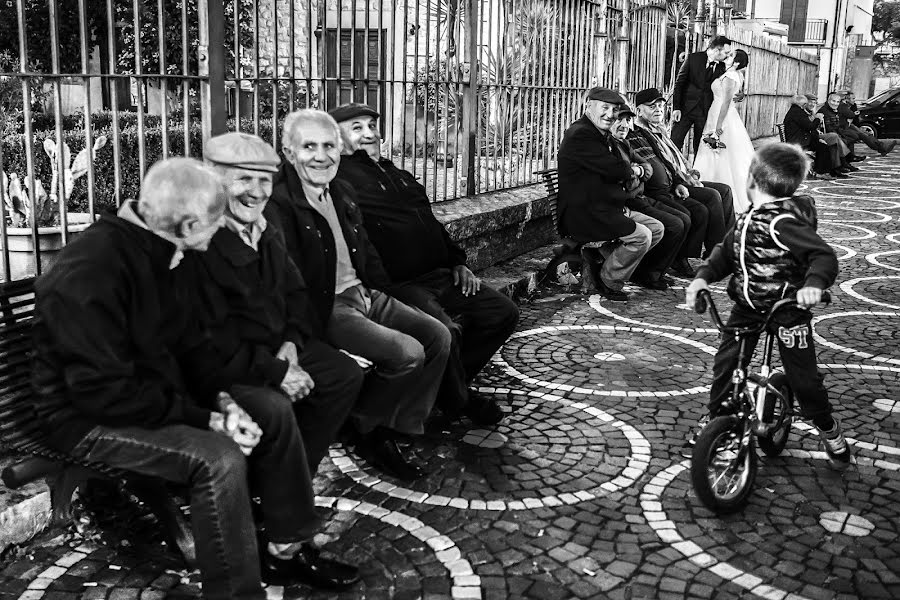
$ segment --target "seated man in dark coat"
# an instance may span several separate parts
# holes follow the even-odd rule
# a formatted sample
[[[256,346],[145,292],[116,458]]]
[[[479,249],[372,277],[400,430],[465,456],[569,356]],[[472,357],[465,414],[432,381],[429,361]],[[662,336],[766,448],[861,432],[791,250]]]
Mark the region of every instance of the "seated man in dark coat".
[[[503,413],[492,398],[479,396],[467,387],[515,329],[518,318],[518,308],[508,297],[482,284],[466,265],[466,253],[450,237],[443,225],[435,218],[425,189],[411,173],[400,169],[381,154],[377,112],[365,104],[346,104],[329,112],[341,127],[344,146],[337,178],[350,184],[356,193],[366,229],[392,281],[390,295],[420,309],[441,321],[453,335],[451,351],[437,403],[443,413],[453,419],[467,415],[477,424],[494,425],[502,419]]]
[[[806,95],[798,94],[793,96],[791,105],[783,120],[785,138],[785,142],[796,144],[805,150],[815,152],[814,170],[825,178],[847,178],[846,174],[850,169],[843,166],[839,148],[835,146],[830,146],[819,138],[819,130],[823,120],[805,111],[808,101]]]
[[[451,334],[440,321],[385,294],[392,284],[367,234],[353,188],[335,178],[340,160],[341,131],[332,117],[321,111],[306,109],[290,113],[284,123],[282,148],[287,161],[282,164],[275,180],[271,199],[263,214],[283,231],[289,256],[298,267],[310,290],[313,332],[333,345],[374,362],[375,372],[368,378],[354,412],[355,423],[364,437],[356,449],[375,466],[399,478],[409,480],[425,476],[425,472],[414,456],[405,455],[398,443],[398,433],[416,437],[424,432],[424,422],[434,405],[450,351]]]
[[[308,292],[297,267],[288,256],[281,232],[270,226],[262,214],[272,190],[272,179],[281,161],[274,149],[256,135],[233,132],[208,139],[203,156],[219,173],[229,193],[225,214],[225,226],[216,233],[207,252],[189,254],[175,273],[185,288],[200,287],[203,312],[217,355],[222,357],[222,368],[202,370],[229,384],[233,396],[262,391],[277,402],[285,396],[292,402],[307,453],[311,475],[315,472],[357,399],[363,383],[363,372],[352,358],[318,339],[312,334]]]
[[[63,250],[54,267],[37,281],[34,334],[35,356],[32,375],[35,392],[56,408],[47,415],[49,439],[58,449],[76,457],[189,487],[192,519],[204,599],[264,599],[247,472],[253,475],[270,541],[263,558],[277,581],[339,586],[355,582],[355,570],[349,570],[350,578],[334,577],[333,564],[306,555],[304,543],[320,528],[303,442],[287,400],[275,403],[260,395],[248,394],[237,401],[221,390],[206,397],[191,397],[185,381],[195,374],[178,364],[197,364],[189,357],[207,352],[205,333],[198,329],[192,296],[176,288],[172,272],[188,249],[204,251],[221,224],[227,195],[215,172],[193,159],[173,158],[150,167],[142,183],[140,199],[124,203],[116,216],[104,216]]]
[[[842,95],[836,92],[832,92],[828,95],[826,103],[820,106],[818,110],[824,117],[824,125],[827,133],[838,133],[852,151],[856,142],[861,141],[883,156],[891,152],[896,145],[897,141],[884,142],[865,132],[852,123],[856,115],[842,100]],[[863,159],[852,153],[848,160],[853,161]]]
[[[587,93],[584,115],[567,129],[558,152],[559,193],[558,200],[559,211],[558,220],[559,233],[580,243],[599,246],[607,242],[619,242],[607,255],[595,283],[599,293],[614,301],[626,301],[628,296],[622,289],[645,255],[663,235],[663,226],[659,221],[637,212],[627,215],[625,186],[632,176],[641,177],[644,172],[641,166],[633,165],[609,133],[620,107],[627,103],[617,91],[596,87]],[[590,255],[583,250],[585,282],[593,277]]]

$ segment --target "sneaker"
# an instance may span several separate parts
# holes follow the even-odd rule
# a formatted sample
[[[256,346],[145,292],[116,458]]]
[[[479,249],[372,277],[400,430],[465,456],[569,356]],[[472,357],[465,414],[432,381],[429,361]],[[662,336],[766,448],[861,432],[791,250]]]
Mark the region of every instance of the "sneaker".
[[[828,432],[817,427],[823,447],[827,455],[830,465],[834,468],[840,470],[844,470],[850,465],[852,457],[852,451],[841,430],[840,423],[835,419],[833,427]]]

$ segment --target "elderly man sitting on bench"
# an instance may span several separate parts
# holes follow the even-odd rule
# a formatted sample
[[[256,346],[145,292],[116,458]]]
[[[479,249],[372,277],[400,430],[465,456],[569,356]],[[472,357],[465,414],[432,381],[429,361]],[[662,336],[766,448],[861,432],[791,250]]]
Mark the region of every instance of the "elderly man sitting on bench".
[[[196,331],[191,298],[176,292],[172,273],[186,250],[205,250],[222,222],[227,194],[217,174],[194,159],[174,158],[155,164],[144,177],[139,200],[125,203],[116,216],[104,216],[63,251],[54,268],[38,280],[36,288],[33,389],[55,407],[46,417],[49,437],[57,449],[78,458],[188,487],[204,599],[264,599],[247,472],[252,472],[270,542],[262,562],[286,581],[343,584],[356,580],[356,570],[305,552],[305,542],[320,529],[303,442],[288,400],[273,402],[266,396],[247,394],[239,403],[226,393],[200,398],[189,396],[178,360],[197,351],[206,352],[204,332]]]

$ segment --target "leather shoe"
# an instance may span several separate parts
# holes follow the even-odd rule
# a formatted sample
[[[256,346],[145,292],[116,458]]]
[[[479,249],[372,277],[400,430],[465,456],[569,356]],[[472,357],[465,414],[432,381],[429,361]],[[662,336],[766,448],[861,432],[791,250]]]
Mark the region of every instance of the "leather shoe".
[[[611,301],[624,302],[628,300],[628,294],[621,290],[617,290],[609,287],[602,280],[598,278],[596,285],[598,293],[602,295]]]
[[[866,160],[865,156],[852,155],[848,155],[845,159],[849,162],[861,162]]]
[[[857,167],[848,163],[846,166],[841,166],[841,170],[846,173],[851,172],[858,172],[860,169]]]
[[[881,144],[881,148],[879,152],[881,156],[885,156],[893,150],[897,143],[897,142],[892,140],[892,141],[886,143],[882,142]]]
[[[687,258],[680,258],[673,262],[671,269],[677,274],[686,278],[692,279],[696,276],[696,272],[691,266]]]
[[[313,587],[337,590],[345,589],[357,583],[360,579],[357,567],[331,559],[323,557],[318,549],[304,543],[299,552],[289,559],[282,559],[271,555],[266,550],[262,550],[261,567],[261,575],[264,582],[271,585],[290,585],[296,583],[306,584]]]
[[[632,276],[631,282],[641,287],[661,291],[669,289],[667,283],[661,279],[654,279],[644,276]]]
[[[480,395],[470,394],[469,402],[462,411],[476,425],[491,426],[498,424],[502,420],[505,415],[494,399],[490,398],[486,398]]]
[[[374,439],[368,439],[363,443],[357,446],[357,453],[374,467],[400,480],[411,481],[422,478],[426,475],[425,470],[405,457],[396,440],[380,438]]]
[[[830,176],[834,178],[841,179],[845,179],[849,178],[849,176],[840,170],[834,170],[830,172]]]

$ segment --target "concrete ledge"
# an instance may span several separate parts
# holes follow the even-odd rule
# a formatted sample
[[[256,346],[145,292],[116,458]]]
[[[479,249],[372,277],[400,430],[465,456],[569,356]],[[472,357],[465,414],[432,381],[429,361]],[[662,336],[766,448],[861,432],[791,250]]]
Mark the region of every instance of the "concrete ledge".
[[[481,270],[499,262],[528,252],[553,241],[557,237],[552,220],[552,204],[542,183],[520,188],[487,193],[433,205],[434,214],[447,228],[452,238],[464,248],[469,256],[469,266],[476,270]]]

